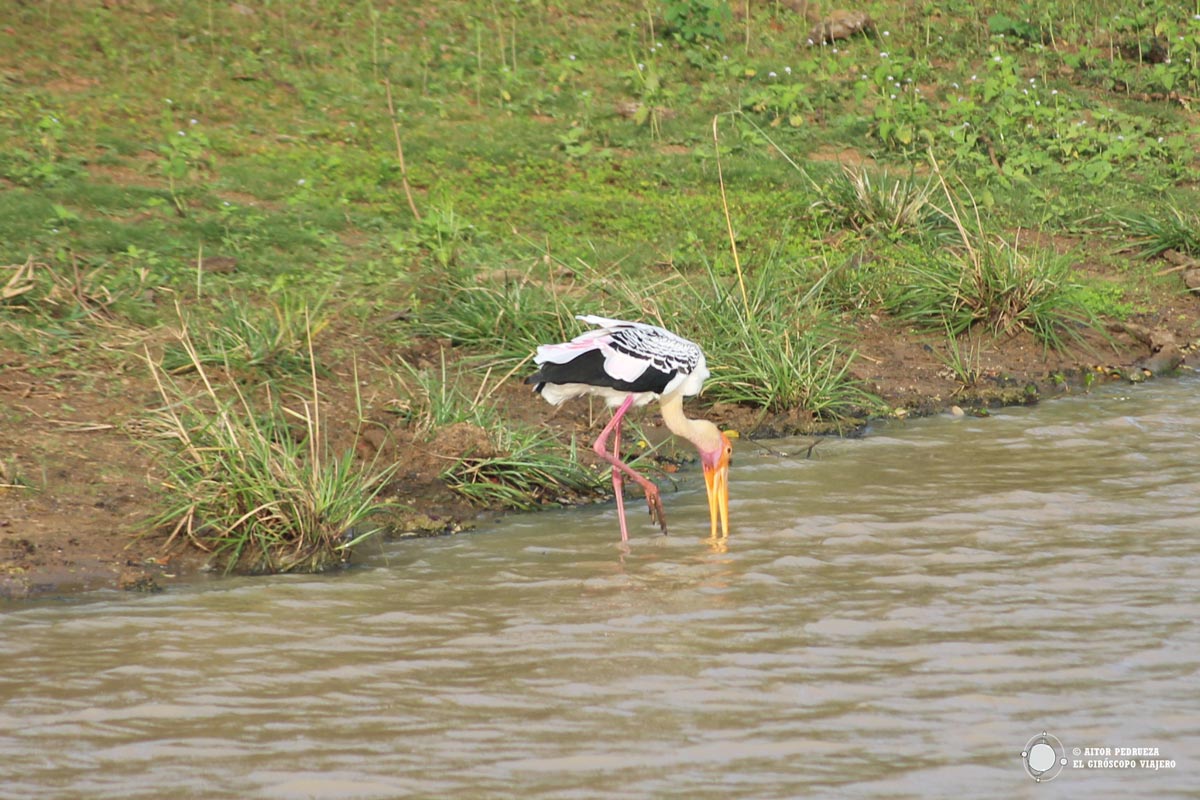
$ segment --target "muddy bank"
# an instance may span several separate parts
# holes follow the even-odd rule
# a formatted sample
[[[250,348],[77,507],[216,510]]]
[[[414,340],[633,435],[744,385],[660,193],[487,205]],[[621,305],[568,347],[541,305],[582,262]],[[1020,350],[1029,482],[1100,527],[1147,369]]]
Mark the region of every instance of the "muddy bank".
[[[20,599],[102,588],[155,592],[206,567],[209,555],[183,539],[168,544],[165,534],[149,530],[146,521],[162,479],[146,446],[145,414],[158,400],[149,377],[132,368],[103,374],[29,363],[18,353],[0,353],[0,401],[5,409],[0,430],[0,598]],[[1182,294],[1160,297],[1155,313],[1087,335],[1064,352],[1048,351],[1027,334],[968,342],[972,382],[967,385],[948,363],[944,338],[919,334],[883,319],[858,322],[852,343],[859,353],[852,372],[864,388],[881,398],[891,416],[924,416],[957,407],[968,413],[1082,393],[1103,382],[1151,380],[1185,368],[1200,333],[1200,302]],[[480,515],[496,511],[472,506],[442,483],[438,475],[461,454],[479,448],[482,431],[454,425],[430,439],[416,434],[392,408],[386,375],[398,358],[429,359],[443,348],[429,341],[406,354],[378,355],[387,351],[364,340],[355,364],[339,363],[333,353],[317,353],[331,377],[326,383],[332,419],[352,418],[354,374],[365,387],[366,413],[378,423],[356,440],[344,439],[364,456],[403,463],[386,494],[406,507],[387,521],[397,535],[440,535],[469,529]],[[699,400],[688,411],[749,436],[853,433],[867,421],[866,416],[835,422],[815,420],[801,409],[778,413]],[[548,427],[566,446],[572,437],[588,442],[608,418],[605,409],[579,401],[556,411],[534,398],[516,376],[494,395],[505,416]],[[669,438],[650,406],[636,416],[649,439]],[[677,455],[690,459],[686,445]]]

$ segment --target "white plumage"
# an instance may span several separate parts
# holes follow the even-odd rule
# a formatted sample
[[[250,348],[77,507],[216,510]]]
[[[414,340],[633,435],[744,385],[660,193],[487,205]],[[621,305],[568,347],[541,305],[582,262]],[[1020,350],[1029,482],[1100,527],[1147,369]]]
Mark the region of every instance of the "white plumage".
[[[566,343],[541,345],[537,348],[534,364],[568,366],[590,351],[599,352],[603,359],[585,358],[573,369],[555,370],[552,366],[530,379],[539,381],[542,372],[572,378],[564,382],[546,381],[539,384],[539,391],[548,402],[557,405],[569,399],[589,394],[601,397],[612,407],[620,405],[631,394],[635,395],[633,405],[640,406],[669,395],[692,396],[698,394],[710,374],[701,347],[659,326],[580,314],[576,318],[597,328],[583,333]]]

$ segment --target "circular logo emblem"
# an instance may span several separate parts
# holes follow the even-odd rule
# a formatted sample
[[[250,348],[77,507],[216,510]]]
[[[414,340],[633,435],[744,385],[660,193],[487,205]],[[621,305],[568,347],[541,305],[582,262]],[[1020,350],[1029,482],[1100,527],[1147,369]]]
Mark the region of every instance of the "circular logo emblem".
[[[1029,740],[1021,752],[1022,763],[1028,775],[1039,783],[1053,780],[1060,773],[1067,763],[1063,746],[1056,737],[1044,731]]]

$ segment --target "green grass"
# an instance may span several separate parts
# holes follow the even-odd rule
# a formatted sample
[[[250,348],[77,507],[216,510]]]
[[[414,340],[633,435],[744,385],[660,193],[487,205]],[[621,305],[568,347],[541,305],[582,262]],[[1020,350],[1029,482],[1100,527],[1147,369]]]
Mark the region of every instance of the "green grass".
[[[268,391],[265,402],[254,402],[235,380],[212,377],[186,331],[179,339],[200,382],[196,389],[178,381],[147,356],[163,405],[156,415],[164,437],[153,441],[165,476],[162,507],[153,520],[156,526],[170,530],[172,539],[182,535],[213,556],[225,569],[258,572],[319,571],[348,561],[353,546],[381,530],[368,519],[386,506],[378,497],[398,465],[359,464],[352,449],[335,453],[324,435],[319,385],[314,371],[309,395],[286,403]]]
[[[577,312],[663,323],[704,345],[715,377],[704,398],[834,419],[874,404],[852,381],[855,324],[867,315],[890,316],[953,338],[1029,330],[1049,346],[1065,345],[1079,326],[1141,308],[1145,268],[1108,269],[1103,280],[1081,279],[1069,259],[1020,241],[1023,229],[1145,259],[1172,248],[1197,254],[1194,184],[1200,179],[1200,128],[1186,99],[1200,92],[1200,27],[1194,3],[1088,0],[1000,10],[949,2],[867,4],[876,31],[823,47],[803,47],[811,22],[781,3],[750,4],[749,19],[733,19],[728,2],[670,2],[345,4],[328,0],[269,6],[169,1],[149,4],[17,4],[4,22],[21,46],[0,54],[0,343],[42,366],[65,365],[103,378],[139,369],[139,340],[159,343],[179,304],[190,319],[193,352],[167,344],[166,370],[231,369],[244,380],[288,383],[312,370],[300,310],[320,308],[312,333],[323,338],[369,330],[398,349],[426,337],[449,343],[446,368],[397,374],[404,422],[425,436],[456,420],[479,424],[488,392],[540,344],[578,333]],[[500,499],[516,466],[465,465],[456,487]],[[276,409],[251,392],[237,411],[270,438]],[[496,451],[524,466],[540,450],[514,431]],[[184,428],[195,431],[222,406],[209,397]],[[1170,62],[1147,55],[1156,36],[1171,46]]]
[[[467,453],[444,470],[441,477],[453,491],[480,505],[525,510],[547,506],[572,504],[602,495],[607,490],[609,470],[589,469],[580,464],[574,441],[566,451],[562,445],[544,433],[518,427],[503,426],[493,429],[492,437],[496,454]]]
[[[272,377],[303,376],[316,367],[310,360],[308,345],[312,337],[319,334],[329,321],[321,313],[320,305],[310,308],[306,302],[283,296],[262,307],[230,297],[212,319],[185,322],[186,329],[178,340],[166,346],[161,363],[163,369],[175,375],[193,371],[199,366],[220,367],[242,373],[252,370]]]
[[[1200,213],[1186,212],[1171,204],[1164,212],[1152,213],[1141,212],[1118,217],[1117,222],[1132,238],[1136,254],[1142,258],[1152,258],[1170,250],[1176,250],[1184,254],[1194,256],[1200,255]]]

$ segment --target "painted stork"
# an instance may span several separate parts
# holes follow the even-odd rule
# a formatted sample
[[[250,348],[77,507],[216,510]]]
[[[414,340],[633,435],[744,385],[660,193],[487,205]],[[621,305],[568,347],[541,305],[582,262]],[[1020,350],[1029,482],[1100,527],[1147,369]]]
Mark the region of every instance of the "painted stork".
[[[645,492],[651,520],[658,523],[665,535],[667,528],[659,491],[652,482],[619,459],[622,420],[631,406],[642,406],[658,398],[664,423],[672,433],[690,441],[699,452],[707,487],[712,537],[716,539],[719,519],[722,538],[728,536],[728,471],[732,449],[731,440],[710,421],[685,417],[682,398],[698,394],[709,374],[701,347],[661,327],[581,314],[576,318],[594,327],[568,342],[538,346],[534,360],[540,369],[526,380],[545,400],[556,406],[567,400],[586,395],[601,397],[616,411],[593,445],[595,453],[611,464],[622,542],[629,541],[622,488],[625,476],[639,484]],[[604,444],[611,437],[611,452]]]

